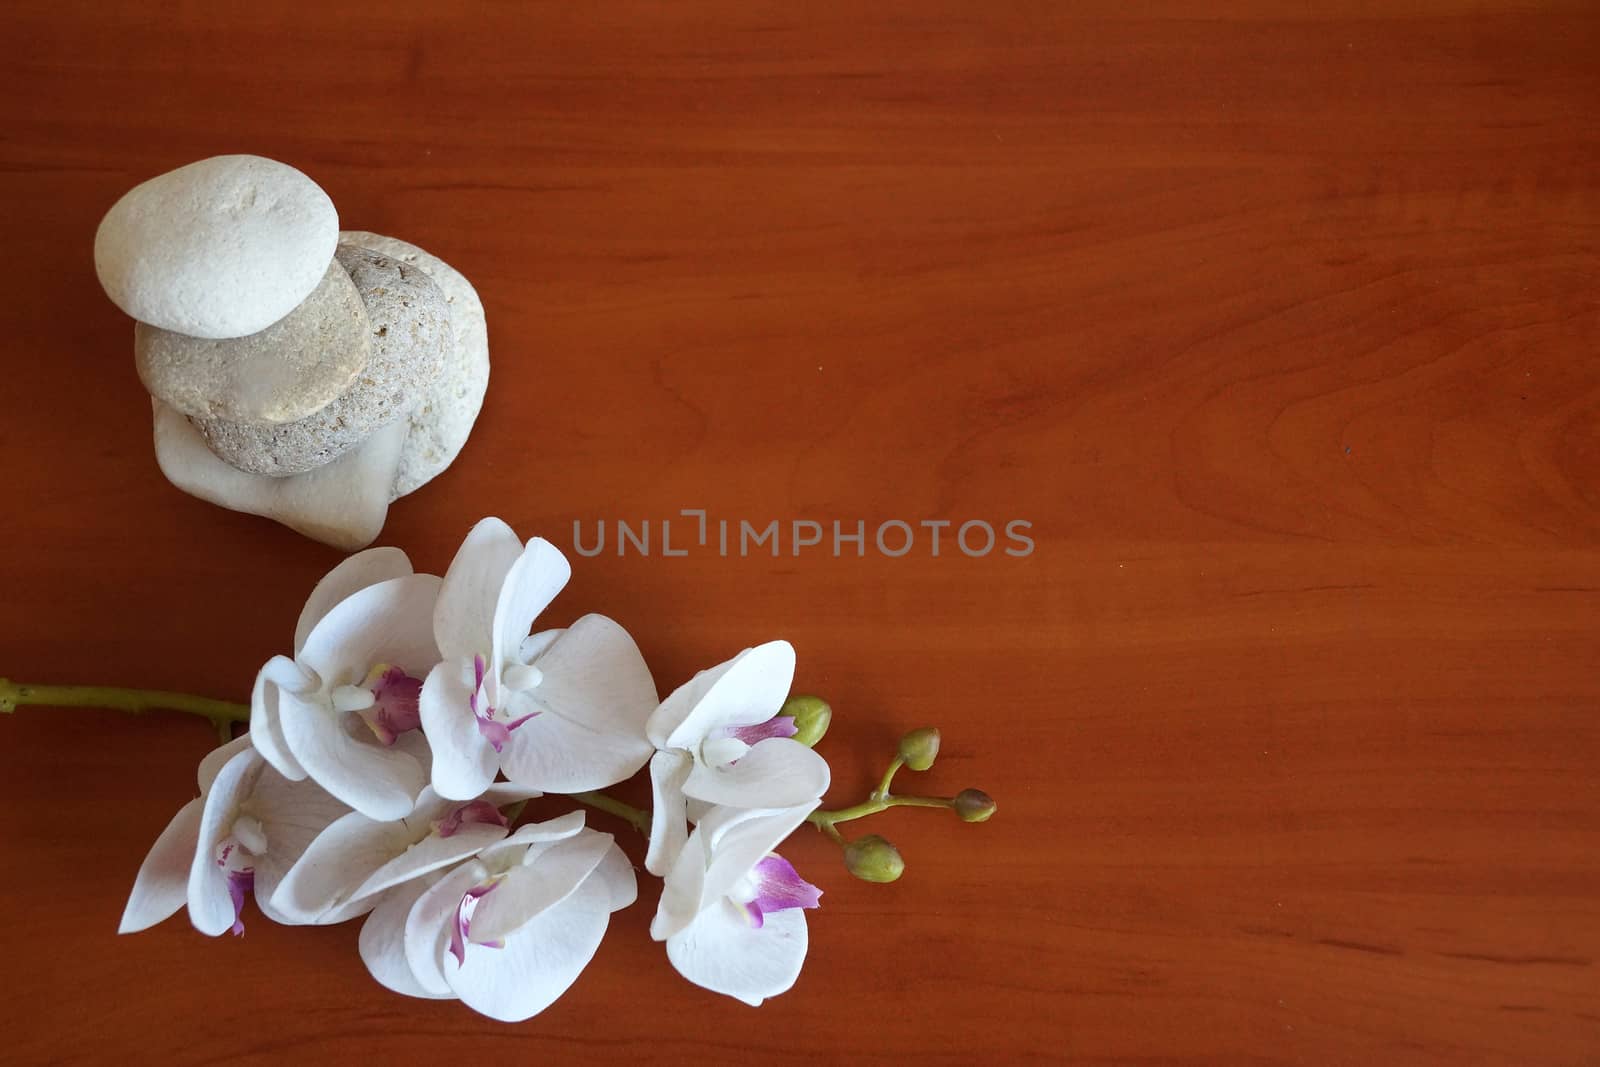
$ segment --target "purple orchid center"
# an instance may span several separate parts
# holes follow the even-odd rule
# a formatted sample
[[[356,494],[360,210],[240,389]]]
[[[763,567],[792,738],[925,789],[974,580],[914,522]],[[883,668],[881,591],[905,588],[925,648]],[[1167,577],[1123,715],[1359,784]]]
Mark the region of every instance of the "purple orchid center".
[[[392,746],[402,733],[421,728],[419,701],[423,681],[411,676],[401,669],[387,664],[380,664],[372,668],[362,686],[372,693],[372,704],[358,713],[383,746]]]
[[[466,946],[469,942],[492,948],[504,948],[504,941],[470,942],[470,926],[472,917],[481,899],[496,888],[501,880],[496,879],[487,883],[475,886],[467,890],[458,905],[452,926],[449,950],[461,966],[465,961]]]
[[[752,926],[759,929],[764,925],[764,915],[795,908],[819,908],[821,890],[803,879],[789,862],[774,852],[769,854],[756,863],[748,878],[753,884],[754,896],[742,904]]]
[[[509,722],[497,718],[497,708],[488,705],[486,700],[479,702],[487,666],[483,656],[477,654],[474,658],[474,671],[475,675],[473,689],[469,697],[469,707],[473,714],[480,734],[487,740],[496,753],[500,753],[509,741],[511,732],[539,713],[533,712]]]
[[[491,825],[503,828],[509,826],[505,816],[490,802],[482,798],[454,807],[446,816],[434,824],[434,831],[439,837],[446,838],[452,837],[467,825]]]
[[[799,731],[792,716],[778,715],[760,723],[749,725],[724,727],[721,736],[738,740],[752,747],[760,741],[775,738],[791,738]]]
[[[229,841],[222,845],[218,852],[216,864],[224,870],[229,895],[234,911],[234,922],[230,930],[234,936],[242,936],[245,929],[242,918],[245,895],[254,889],[254,867],[240,865],[246,855],[236,842]]]

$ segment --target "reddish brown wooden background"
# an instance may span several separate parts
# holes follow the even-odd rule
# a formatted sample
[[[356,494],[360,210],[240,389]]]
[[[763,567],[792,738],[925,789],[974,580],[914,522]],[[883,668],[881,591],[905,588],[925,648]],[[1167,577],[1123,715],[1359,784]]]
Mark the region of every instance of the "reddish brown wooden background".
[[[337,556],[280,528],[182,497],[157,474],[126,321],[97,290],[89,250],[99,215],[137,180],[215,152],[252,151],[294,162],[329,189],[347,226],[401,235],[443,255],[477,283],[489,313],[495,380],[475,437],[454,471],[393,509],[384,540],[441,569],[470,521],[490,512],[570,546],[572,521],[663,519],[688,506],[733,519],[1033,521],[1033,556],[583,560],[555,615],[608,612],[637,634],[664,691],[748,643],[786,635],[801,651],[799,683],[836,703],[834,800],[855,799],[902,728],[937,722],[948,741],[928,788],[988,787],[1003,811],[982,828],[912,812],[880,820],[910,860],[897,887],[853,883],[826,842],[808,834],[789,851],[827,893],[798,988],[757,1012],[682,984],[645,933],[655,893],[619,917],[589,973],[545,1016],[516,1028],[388,994],[366,979],[349,929],[279,929],[257,918],[244,940],[206,941],[178,922],[130,939],[112,933],[140,855],[192,785],[209,730],[190,719],[31,711],[0,723],[0,940],[7,958],[0,1059],[43,1061],[762,1062],[1593,1063],[1600,1059],[1600,303],[1600,20],[1592,3],[699,3],[464,7],[428,3],[122,7],[58,2],[5,6],[0,84],[0,336],[3,340],[0,673],[25,680],[115,682],[243,696],[258,663],[287,644],[304,593]]]

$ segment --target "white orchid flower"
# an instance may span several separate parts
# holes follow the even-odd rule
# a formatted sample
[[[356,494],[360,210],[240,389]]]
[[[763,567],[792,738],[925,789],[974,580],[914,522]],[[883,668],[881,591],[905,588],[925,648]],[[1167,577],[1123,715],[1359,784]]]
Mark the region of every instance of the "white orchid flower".
[[[746,650],[723,664],[700,673],[669,695],[647,720],[647,739],[659,750],[649,761],[654,810],[645,867],[659,877],[671,869],[687,835],[686,819],[697,818],[710,805],[749,809],[784,808],[810,803],[813,808],[830,783],[829,764],[813,750],[791,738],[796,731],[792,717],[777,715],[788,696],[795,670],[795,653],[789,642],[777,640]]]
[[[270,899],[274,909],[298,923],[329,924],[344,921],[373,909],[380,893],[466,859],[509,834],[508,823],[500,807],[538,796],[537,792],[503,784],[490,787],[483,796],[470,801],[447,800],[425,786],[412,811],[402,819],[381,823],[354,811],[331,823],[311,840],[301,856],[283,876]]]
[[[633,903],[638,891],[633,870],[611,836],[585,828],[582,811],[542,823],[526,825],[445,875],[431,875],[390,890],[368,917],[360,937],[361,954],[373,976],[388,988],[413,997],[458,998],[476,1011],[501,1021],[521,1021],[540,1013],[569,988],[595,953],[613,912]]]
[[[798,976],[809,945],[804,909],[817,907],[822,892],[802,878],[788,862],[773,851],[817,805],[813,802],[772,811],[716,807],[705,814],[689,837],[665,879],[662,895],[651,928],[651,937],[665,942],[670,963],[690,982],[754,1006],[791,988]]]
[[[571,566],[551,543],[535,537],[524,546],[505,522],[490,517],[479,522],[469,533],[446,574],[433,616],[434,634],[443,659],[427,677],[420,696],[421,723],[433,749],[432,786],[443,797],[466,799],[479,796],[501,770],[513,783],[548,792],[573,793],[613,785],[633,775],[652,754],[642,726],[657,700],[654,683],[634,641],[618,624],[600,615],[585,615],[569,628],[528,636],[532,623],[567,583]]]
[[[305,605],[296,628],[293,658],[277,655],[259,671],[252,697],[250,732],[260,753],[285,777],[295,780],[309,777],[356,810],[375,820],[395,820],[408,815],[428,778],[428,766],[415,732],[419,724],[417,702],[424,676],[439,661],[430,620],[441,581],[435,576],[415,574],[403,551],[380,547],[347,558],[318,584]]]
[[[245,894],[254,890],[263,913],[278,922],[293,921],[273,910],[268,902],[281,879],[322,829],[346,814],[350,809],[311,781],[289,781],[264,762],[245,735],[209,753],[199,764],[198,779],[201,796],[185,805],[162,832],[140,868],[119,926],[119,933],[137,932],[160,922],[186,905],[193,926],[210,937],[231,929],[236,935],[244,933],[241,915]]]

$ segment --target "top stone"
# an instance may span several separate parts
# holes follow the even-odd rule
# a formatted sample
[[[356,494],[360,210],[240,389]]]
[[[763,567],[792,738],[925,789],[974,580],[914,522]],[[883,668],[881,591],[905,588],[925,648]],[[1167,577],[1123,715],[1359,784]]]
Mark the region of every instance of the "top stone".
[[[136,320],[178,333],[206,339],[235,338],[257,333],[284,317],[312,293],[326,274],[338,241],[338,217],[331,199],[313,180],[288,165],[255,155],[217,156],[181,167],[134,187],[106,213],[95,238],[95,269],[110,299]]]

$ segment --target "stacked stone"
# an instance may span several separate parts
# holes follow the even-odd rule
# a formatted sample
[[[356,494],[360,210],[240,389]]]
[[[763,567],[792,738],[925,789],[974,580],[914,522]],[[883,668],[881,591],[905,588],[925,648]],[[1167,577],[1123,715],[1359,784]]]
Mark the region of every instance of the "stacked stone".
[[[156,455],[163,473],[178,489],[227,508],[271,518],[319,541],[350,551],[372,543],[382,528],[389,503],[425,484],[449,465],[465,443],[482,403],[488,380],[487,334],[482,306],[470,282],[442,261],[403,241],[359,231],[341,232],[333,202],[317,184],[293,167],[260,157],[235,154],[203,160],[149,180],[128,192],[105,216],[95,239],[96,271],[109,297],[136,321],[135,354],[139,376],[153,398]]]

